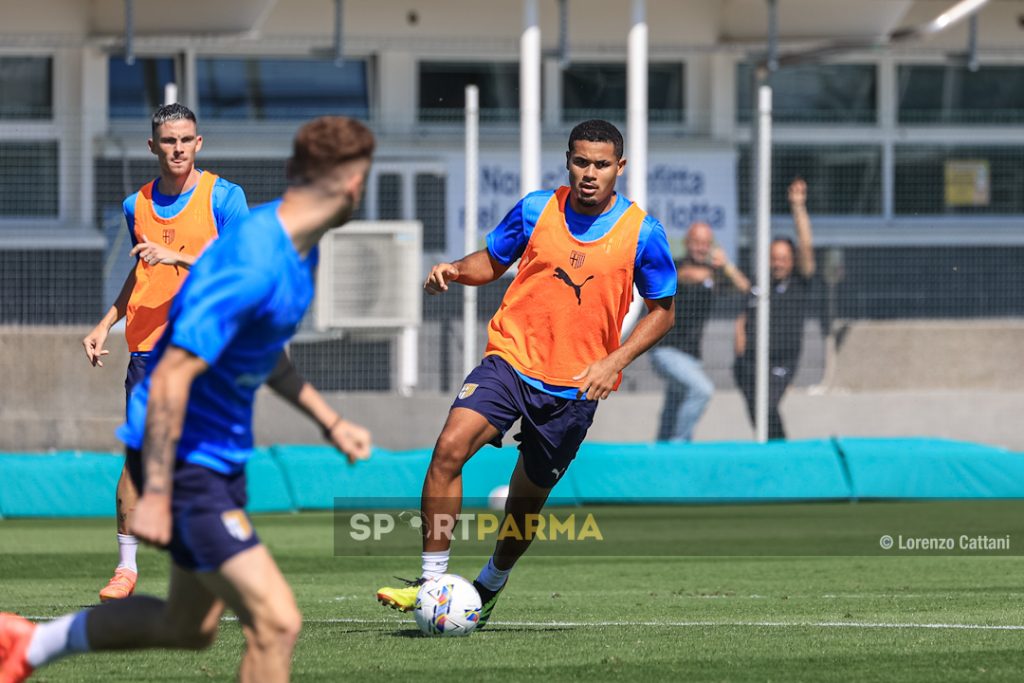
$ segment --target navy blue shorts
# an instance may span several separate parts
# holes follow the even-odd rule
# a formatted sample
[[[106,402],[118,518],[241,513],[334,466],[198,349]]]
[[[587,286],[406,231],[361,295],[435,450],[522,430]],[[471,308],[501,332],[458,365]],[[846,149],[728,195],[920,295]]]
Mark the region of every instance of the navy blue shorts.
[[[251,521],[244,509],[247,499],[245,471],[232,475],[224,475],[200,465],[178,461],[175,467],[172,500],[173,523],[171,540],[166,549],[179,567],[193,571],[214,571],[230,558],[260,543]],[[128,469],[136,486],[141,493],[143,481],[141,467]],[[130,448],[128,462],[138,462],[141,466],[141,456],[137,450],[132,458]]]
[[[145,376],[149,354],[135,353],[131,353],[125,380],[126,406],[129,401],[134,388],[142,381]]]
[[[136,386],[144,379],[149,358],[149,353],[131,353],[125,380],[126,404],[126,415],[127,413],[127,406],[130,401],[131,395]],[[126,465],[133,482],[141,479],[141,456],[139,451],[134,449],[126,449]],[[134,469],[137,474],[131,474]]]
[[[526,384],[508,362],[496,355],[488,355],[466,378],[461,391],[452,404],[452,408],[467,408],[480,414],[501,433],[491,443],[499,448],[504,434],[521,418],[520,431],[515,437],[522,455],[527,476],[536,485],[543,488],[552,488],[562,476],[574,458],[593,420],[597,407],[597,401],[568,399],[554,396]]]

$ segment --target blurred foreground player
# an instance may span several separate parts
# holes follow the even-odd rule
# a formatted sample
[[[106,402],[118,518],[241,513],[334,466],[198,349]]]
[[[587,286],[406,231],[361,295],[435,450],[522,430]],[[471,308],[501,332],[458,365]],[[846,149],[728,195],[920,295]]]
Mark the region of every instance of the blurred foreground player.
[[[256,390],[264,382],[322,426],[326,437],[353,462],[369,456],[369,432],[340,418],[315,389],[298,376],[284,351],[313,297],[318,241],[327,231],[348,221],[360,201],[375,142],[372,133],[361,123],[342,117],[321,117],[299,130],[288,167],[288,187],[281,198],[253,211],[245,222],[206,250],[175,300],[168,318],[168,328],[155,349],[149,373],[132,397],[128,419],[118,433],[129,450],[142,448],[142,471],[130,472],[141,494],[132,522],[132,531],[143,541],[166,547],[172,559],[168,599],[136,595],[38,625],[11,614],[0,615],[0,683],[23,681],[37,668],[66,655],[91,651],[154,648],[202,649],[212,644],[225,606],[238,615],[247,643],[238,678],[243,681],[287,681],[301,618],[290,588],[266,548],[260,542],[244,509],[246,495],[245,464],[252,451],[252,409]]]

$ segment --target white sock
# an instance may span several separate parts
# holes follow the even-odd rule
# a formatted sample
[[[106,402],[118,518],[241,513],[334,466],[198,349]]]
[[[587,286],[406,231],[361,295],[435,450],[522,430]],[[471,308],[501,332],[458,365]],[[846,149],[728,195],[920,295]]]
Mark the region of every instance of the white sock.
[[[27,651],[27,661],[34,669],[71,654],[86,652],[90,650],[86,632],[87,609],[76,613],[67,615],[50,622],[37,625]]]
[[[497,591],[504,585],[511,570],[511,568],[503,570],[495,567],[493,555],[477,577],[477,582],[489,590],[493,591]]]
[[[138,540],[132,535],[118,533],[117,537],[119,548],[120,560],[117,568],[126,568],[134,572],[138,572],[136,560],[136,554],[138,546]]]
[[[425,578],[435,578],[447,572],[450,553],[450,549],[442,551],[423,552],[421,556],[421,563],[422,569],[421,576]]]

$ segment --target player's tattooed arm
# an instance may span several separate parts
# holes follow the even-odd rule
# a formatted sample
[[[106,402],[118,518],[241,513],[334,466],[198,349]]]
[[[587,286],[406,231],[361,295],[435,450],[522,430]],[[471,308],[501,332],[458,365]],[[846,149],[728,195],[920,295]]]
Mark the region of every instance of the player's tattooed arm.
[[[171,529],[170,500],[173,483],[173,472],[177,447],[181,435],[190,389],[194,379],[208,368],[206,362],[188,351],[172,345],[167,350],[153,371],[151,378],[142,454],[145,483],[132,520],[132,532],[144,541],[156,544],[169,543]]]
[[[174,407],[162,397],[154,397],[149,401],[143,448],[143,462],[145,477],[144,493],[170,495],[172,486],[172,473],[175,453],[180,436],[180,428],[175,430],[173,424],[178,421]]]

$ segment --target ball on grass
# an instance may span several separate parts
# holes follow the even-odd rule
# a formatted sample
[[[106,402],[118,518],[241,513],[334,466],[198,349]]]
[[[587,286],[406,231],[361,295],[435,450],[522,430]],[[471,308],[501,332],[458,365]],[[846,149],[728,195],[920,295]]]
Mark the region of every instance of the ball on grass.
[[[488,505],[489,509],[497,511],[504,511],[506,502],[509,492],[509,488],[506,484],[493,488],[488,497]]]

